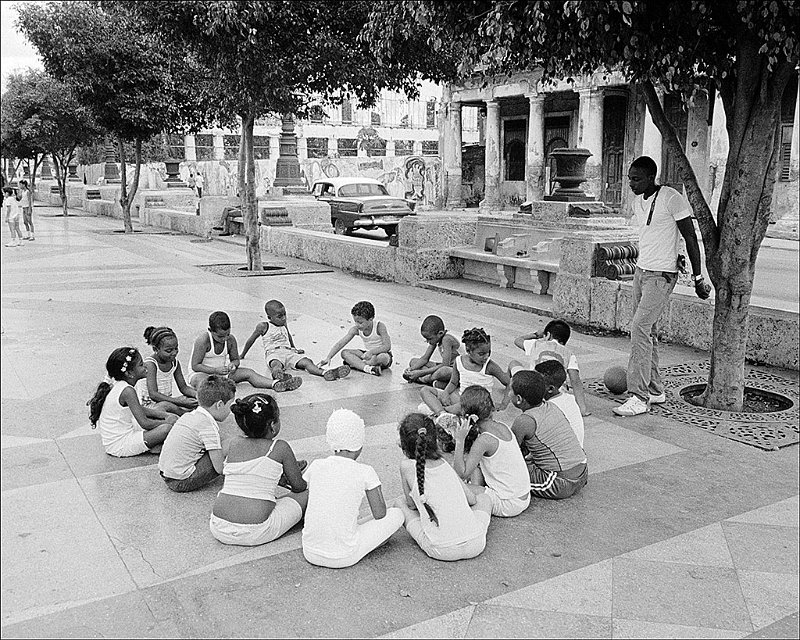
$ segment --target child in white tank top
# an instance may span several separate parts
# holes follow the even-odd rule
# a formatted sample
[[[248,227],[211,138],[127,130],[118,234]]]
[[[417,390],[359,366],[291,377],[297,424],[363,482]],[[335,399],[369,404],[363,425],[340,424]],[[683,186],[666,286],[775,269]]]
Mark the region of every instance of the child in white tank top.
[[[359,301],[351,310],[354,325],[348,331],[331,349],[327,357],[318,363],[319,368],[326,367],[331,360],[340,350],[344,363],[350,367],[379,377],[383,369],[388,369],[393,361],[391,349],[391,341],[384,323],[375,319],[375,308],[369,301]],[[362,340],[364,349],[343,349],[357,334]]]
[[[444,390],[424,387],[419,394],[423,402],[420,406],[420,410],[437,416],[447,413],[461,415],[460,394],[466,388],[475,384],[484,388],[491,394],[494,390],[495,381],[499,381],[504,387],[508,386],[510,379],[507,372],[491,359],[491,338],[483,329],[474,328],[464,332],[462,339],[467,355],[457,357],[454,362],[450,381]]]
[[[476,495],[485,494],[491,499],[493,516],[512,517],[518,515],[530,505],[530,479],[524,457],[512,431],[505,424],[492,420],[494,406],[490,395],[484,387],[470,386],[461,395],[462,410],[465,415],[453,430],[453,436],[455,440],[454,468],[461,478],[469,482],[468,486]],[[473,422],[480,431],[469,452],[465,454],[465,441]]]
[[[168,327],[156,327],[150,326],[145,329],[144,336],[147,343],[152,346],[153,355],[144,359],[147,376],[136,384],[142,406],[152,407],[180,415],[193,410],[197,407],[196,391],[185,382],[181,366],[177,358],[179,352],[177,335]]]

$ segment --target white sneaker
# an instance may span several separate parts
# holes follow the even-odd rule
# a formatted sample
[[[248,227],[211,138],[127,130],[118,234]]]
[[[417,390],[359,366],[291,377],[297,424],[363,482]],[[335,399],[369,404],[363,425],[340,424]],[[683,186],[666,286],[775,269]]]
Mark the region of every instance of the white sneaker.
[[[428,416],[434,416],[434,411],[425,403],[423,402],[418,405],[417,411],[422,414]]]
[[[15,240],[13,240],[5,244],[6,247],[15,247],[20,246],[23,244],[22,243]]]
[[[653,394],[649,394],[649,402],[651,405],[656,404],[664,404],[666,401],[666,396],[665,392],[661,392],[663,393],[657,395]]]
[[[646,403],[637,396],[632,395],[625,403],[618,407],[613,408],[614,413],[620,416],[630,417],[643,414],[648,412],[648,407]]]

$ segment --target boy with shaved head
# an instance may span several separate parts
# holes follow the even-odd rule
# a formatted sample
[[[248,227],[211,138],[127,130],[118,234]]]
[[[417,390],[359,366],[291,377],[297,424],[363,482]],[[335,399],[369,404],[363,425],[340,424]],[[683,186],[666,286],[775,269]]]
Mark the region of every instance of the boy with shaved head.
[[[252,334],[245,344],[241,355],[242,359],[259,336],[261,336],[266,362],[273,379],[281,380],[292,375],[285,370],[292,368],[307,371],[313,375],[322,376],[325,380],[330,381],[347,376],[350,372],[350,366],[344,365],[326,370],[315,365],[311,359],[303,355],[304,351],[295,347],[292,337],[288,329],[285,306],[279,300],[270,300],[264,305],[268,321],[258,323]]]

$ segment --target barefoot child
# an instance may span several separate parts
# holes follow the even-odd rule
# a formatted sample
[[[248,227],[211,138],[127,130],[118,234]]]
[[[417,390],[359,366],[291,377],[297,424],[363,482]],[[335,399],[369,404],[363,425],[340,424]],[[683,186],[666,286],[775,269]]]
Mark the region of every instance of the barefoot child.
[[[274,381],[259,374],[253,370],[245,367],[240,367],[240,359],[236,340],[230,331],[231,324],[228,315],[220,310],[211,314],[209,318],[209,329],[195,340],[191,358],[192,373],[189,382],[195,389],[205,377],[213,374],[227,376],[236,383],[241,382],[249,382],[253,387],[272,389],[277,392],[287,391],[297,389],[302,383],[302,379],[294,376],[287,380]]]
[[[452,376],[452,363],[459,354],[460,343],[457,338],[448,333],[441,318],[435,315],[431,315],[426,317],[421,326],[421,333],[427,344],[426,352],[420,357],[411,359],[408,367],[403,374],[403,378],[410,382],[414,382],[444,388]],[[431,362],[430,359],[438,346],[442,362]]]
[[[304,351],[295,347],[292,336],[287,327],[286,309],[282,303],[277,300],[270,300],[265,305],[265,311],[269,321],[257,323],[254,331],[248,339],[244,346],[241,357],[245,358],[247,353],[257,338],[261,337],[267,365],[274,381],[288,381],[292,376],[286,370],[292,368],[299,370],[305,370],[313,375],[322,376],[325,380],[330,381],[345,377],[350,374],[350,367],[346,365],[326,370],[316,366],[310,358],[304,356]]]
[[[512,403],[524,412],[513,421],[512,430],[525,458],[530,480],[530,492],[534,497],[557,500],[569,497],[580,491],[589,478],[586,456],[565,416],[555,404],[543,401],[546,387],[544,378],[539,372],[523,370],[516,372],[512,378]]]
[[[117,457],[129,457],[156,450],[164,441],[173,424],[178,419],[176,415],[141,406],[134,385],[147,374],[140,354],[137,349],[130,347],[122,347],[113,351],[106,362],[107,375],[105,380],[99,384],[93,397],[88,402],[90,423],[99,429],[106,454]]]
[[[234,437],[228,442],[223,471],[226,482],[215,500],[209,526],[213,537],[225,544],[247,546],[255,546],[271,542],[284,534],[302,519],[308,500],[307,484],[301,475],[301,468],[288,442],[276,439],[281,429],[280,412],[276,400],[267,394],[257,393],[236,401],[231,408],[243,436]],[[282,497],[277,497],[278,485],[287,486],[291,492]]]
[[[153,348],[153,355],[144,359],[147,376],[136,384],[142,406],[149,407],[180,415],[197,408],[196,392],[185,381],[177,356],[179,352],[177,335],[169,327],[158,327],[148,326],[144,332],[145,341]],[[173,391],[176,386],[181,395],[174,396]]]
[[[369,301],[359,301],[351,310],[354,326],[331,349],[327,357],[319,363],[320,368],[326,366],[337,353],[357,335],[361,337],[365,349],[344,349],[341,354],[344,362],[353,368],[380,377],[382,369],[388,369],[392,363],[391,341],[385,326],[383,322],[375,320],[375,308]]]
[[[582,449],[584,445],[584,437],[585,429],[584,420],[574,395],[561,391],[566,379],[566,372],[561,363],[555,360],[547,360],[536,365],[535,370],[542,374],[545,381],[545,401],[556,405],[566,417]]]
[[[438,450],[435,425],[429,417],[418,413],[412,413],[405,417],[399,426],[400,446],[407,459],[401,462],[400,469],[404,498],[398,501],[404,514],[406,530],[429,557],[444,561],[453,561],[476,557],[484,550],[491,513],[491,500],[486,493],[476,495],[464,484],[450,465],[443,459]]]
[[[493,420],[494,407],[491,396],[485,388],[472,385],[462,392],[461,403],[464,416],[458,422],[453,431],[455,446],[453,467],[462,479],[469,482],[468,487],[477,495],[485,492],[491,500],[492,514],[496,516],[511,517],[518,515],[527,508],[530,502],[530,483],[527,468],[521,452],[512,432],[505,424]],[[473,423],[479,434],[467,454],[465,450],[465,442]]]
[[[159,471],[168,488],[176,492],[189,492],[200,488],[215,480],[223,472],[223,454],[218,423],[227,419],[236,391],[235,383],[224,377],[213,375],[207,377],[199,386],[197,393],[199,406],[194,410],[181,416],[174,425],[163,444],[159,460]]]
[[[11,233],[11,241],[4,246],[9,247],[23,246],[21,230],[19,225],[21,213],[21,208],[15,197],[11,187],[7,186],[3,188],[4,197],[3,206],[5,213],[5,219]]]
[[[570,387],[580,408],[582,416],[589,415],[577,360],[572,351],[566,346],[571,334],[571,330],[568,324],[562,320],[552,320],[545,327],[543,332],[533,332],[516,337],[513,343],[525,352],[528,357],[528,365],[515,360],[510,361],[508,370],[509,376],[521,369],[533,370],[538,363],[548,360],[557,360],[562,364],[567,372]]]
[[[338,409],[331,414],[326,426],[326,439],[334,455],[312,461],[304,473],[309,489],[309,500],[302,537],[303,555],[310,564],[331,568],[341,568],[354,565],[366,555],[385,542],[403,523],[404,518],[401,509],[395,507],[387,508],[382,493],[380,481],[373,467],[356,462],[362,450],[365,437],[364,421],[355,413],[346,409]],[[374,519],[358,524],[359,508],[365,495]]]
[[[460,414],[460,390],[473,385],[484,387],[492,395],[495,381],[499,381],[505,387],[509,382],[509,375],[491,359],[491,338],[483,329],[474,328],[464,332],[462,340],[467,354],[454,359],[450,381],[444,389],[422,388],[421,395],[424,405],[437,416],[443,413]]]

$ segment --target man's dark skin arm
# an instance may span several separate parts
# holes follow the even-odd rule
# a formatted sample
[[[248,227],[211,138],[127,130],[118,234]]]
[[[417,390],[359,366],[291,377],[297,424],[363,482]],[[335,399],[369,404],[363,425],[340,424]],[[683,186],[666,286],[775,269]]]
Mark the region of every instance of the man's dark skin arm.
[[[692,270],[694,287],[697,295],[702,299],[707,299],[710,294],[710,288],[704,281],[702,273],[701,255],[692,217],[686,217],[676,222],[679,230],[684,239],[689,260]]]

